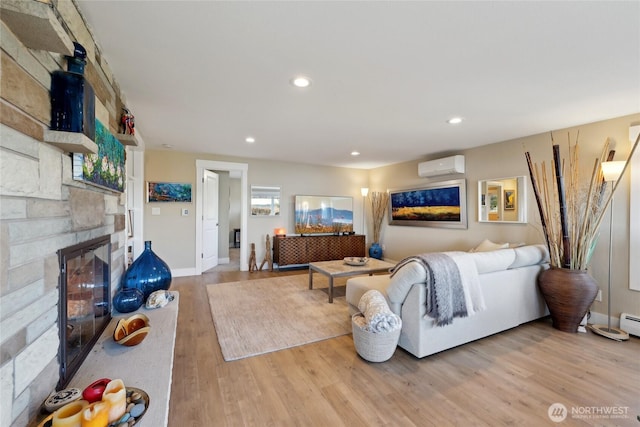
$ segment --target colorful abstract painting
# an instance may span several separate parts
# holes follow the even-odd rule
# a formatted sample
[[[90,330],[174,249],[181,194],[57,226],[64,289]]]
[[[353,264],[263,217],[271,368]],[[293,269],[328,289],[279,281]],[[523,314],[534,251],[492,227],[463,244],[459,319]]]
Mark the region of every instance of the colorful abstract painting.
[[[124,192],[126,154],[123,146],[120,142],[100,121],[96,120],[96,131],[94,140],[98,147],[98,153],[82,154],[75,153],[73,156],[73,178],[99,187],[118,192]]]
[[[174,183],[152,182],[148,182],[148,189],[147,193],[148,197],[147,202],[192,202],[192,187],[190,183]]]

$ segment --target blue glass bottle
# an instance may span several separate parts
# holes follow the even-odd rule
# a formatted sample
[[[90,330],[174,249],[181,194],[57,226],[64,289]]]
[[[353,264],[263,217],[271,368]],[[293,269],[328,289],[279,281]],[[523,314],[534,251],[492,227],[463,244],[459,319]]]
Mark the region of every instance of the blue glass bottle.
[[[51,101],[51,121],[50,126],[51,130],[83,133],[93,141],[95,137],[95,96],[93,88],[83,75],[86,62],[86,51],[82,45],[74,42],[75,49],[73,57],[67,56],[67,71],[58,70],[52,73],[50,97]]]
[[[151,241],[145,241],[145,249],[140,255],[128,268],[122,277],[121,284],[121,288],[136,288],[143,292],[145,302],[152,292],[159,290],[169,290],[172,278],[170,269],[166,263],[151,250]]]

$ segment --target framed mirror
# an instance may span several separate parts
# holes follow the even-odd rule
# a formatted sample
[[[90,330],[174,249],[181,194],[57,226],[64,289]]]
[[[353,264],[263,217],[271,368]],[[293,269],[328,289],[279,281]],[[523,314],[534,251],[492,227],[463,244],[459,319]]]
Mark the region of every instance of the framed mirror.
[[[526,203],[527,198],[526,193],[526,176],[516,176],[512,177],[483,180],[478,181],[478,222],[487,222],[527,223],[526,214],[527,210]]]
[[[253,186],[252,184],[251,189],[250,209],[252,217],[263,216],[278,216],[280,213],[280,187],[276,186]]]

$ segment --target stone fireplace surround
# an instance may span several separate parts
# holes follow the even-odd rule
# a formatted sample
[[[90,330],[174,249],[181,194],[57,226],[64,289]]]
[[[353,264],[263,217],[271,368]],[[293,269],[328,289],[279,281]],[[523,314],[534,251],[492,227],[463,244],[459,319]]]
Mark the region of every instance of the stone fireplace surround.
[[[8,157],[19,157],[31,167],[19,167],[13,171],[15,182],[22,183],[23,190],[15,190],[7,196],[7,183],[3,173],[1,198],[2,218],[1,234],[2,246],[2,291],[0,295],[0,342],[2,346],[0,368],[2,417],[0,425],[16,427],[28,426],[40,409],[40,405],[55,388],[59,378],[58,350],[60,345],[58,323],[58,291],[59,267],[56,250],[108,234],[111,244],[111,288],[113,293],[124,270],[125,249],[125,219],[122,195],[93,187],[71,180],[71,157],[57,149],[30,138],[4,125],[0,125],[3,163],[8,160],[6,147],[10,145],[13,149]],[[60,176],[57,188],[51,187],[50,176]]]
[[[3,14],[1,23],[0,56],[2,68],[0,101],[0,427],[24,427],[32,425],[43,401],[55,387],[59,377],[58,282],[59,270],[57,250],[101,236],[108,235],[111,243],[111,292],[116,291],[119,278],[124,272],[126,238],[124,196],[73,180],[70,154],[42,141],[51,119],[49,93],[52,72],[67,67],[63,54],[30,48],[5,23]],[[55,15],[69,39],[81,43],[87,50],[86,77],[94,89],[96,97],[96,116],[114,132],[118,129],[120,113],[126,102],[110,67],[73,1],[59,0],[50,3],[57,9]]]

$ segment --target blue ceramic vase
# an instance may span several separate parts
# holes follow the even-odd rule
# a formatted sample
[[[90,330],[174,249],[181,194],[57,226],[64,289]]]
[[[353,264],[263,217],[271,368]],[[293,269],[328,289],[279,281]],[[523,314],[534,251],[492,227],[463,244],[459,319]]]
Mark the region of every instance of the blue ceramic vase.
[[[136,310],[142,306],[145,302],[144,293],[140,289],[134,288],[121,288],[115,295],[113,299],[113,306],[118,312],[123,313],[127,313],[132,312]]]
[[[369,255],[371,258],[382,259],[382,255],[383,253],[382,248],[379,243],[375,242],[377,243],[372,243],[369,249]]]
[[[151,250],[151,241],[145,241],[145,249],[135,261],[128,268],[122,278],[121,285],[121,289],[136,288],[143,292],[145,302],[152,292],[159,290],[169,290],[172,278],[171,271],[166,263]]]

